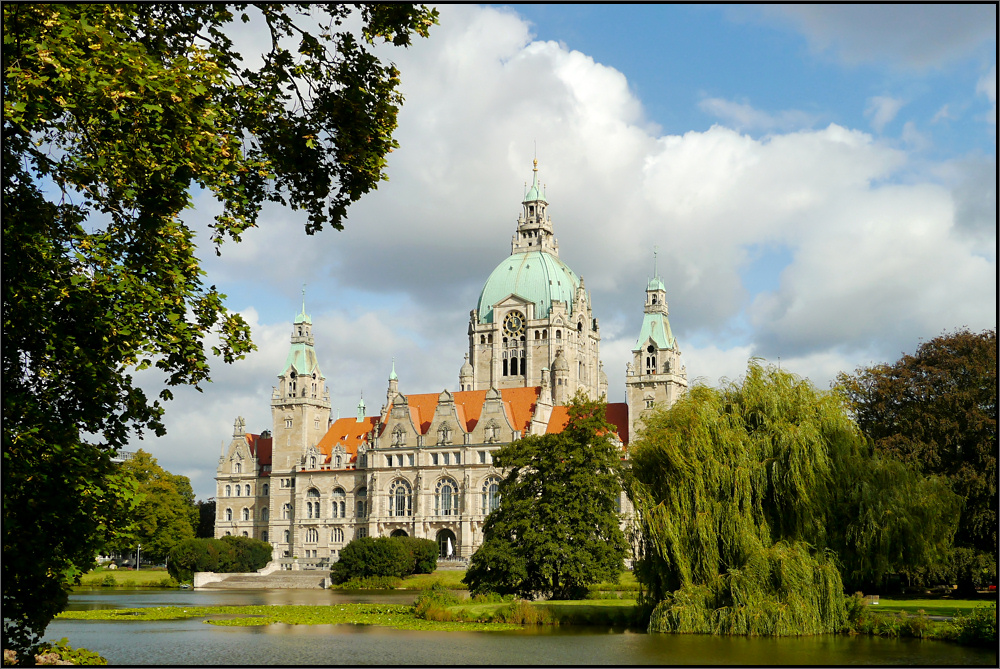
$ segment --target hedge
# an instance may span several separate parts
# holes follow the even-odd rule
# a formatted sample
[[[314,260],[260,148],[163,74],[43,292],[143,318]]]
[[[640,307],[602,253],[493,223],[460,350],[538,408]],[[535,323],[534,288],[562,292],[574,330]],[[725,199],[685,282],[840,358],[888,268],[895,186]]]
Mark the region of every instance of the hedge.
[[[272,549],[269,543],[257,539],[245,537],[227,536],[221,539],[205,538],[186,539],[178,544],[170,551],[167,563],[168,572],[178,581],[191,581],[194,572],[241,573],[258,571],[271,560]]]
[[[364,537],[350,541],[341,551],[339,558],[331,571],[331,579],[338,584],[353,579],[376,577],[386,577],[399,578],[416,573],[432,573],[436,567],[438,552],[437,544],[431,540],[408,537],[382,537],[378,538]]]

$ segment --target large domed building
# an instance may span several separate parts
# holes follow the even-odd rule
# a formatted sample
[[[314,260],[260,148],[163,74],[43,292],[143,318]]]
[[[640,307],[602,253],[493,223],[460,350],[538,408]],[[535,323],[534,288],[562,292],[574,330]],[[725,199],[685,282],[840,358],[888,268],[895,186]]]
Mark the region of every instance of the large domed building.
[[[599,356],[600,332],[583,279],[561,259],[535,161],[531,186],[525,194],[509,254],[488,276],[468,325],[469,349],[459,370],[458,389],[426,394],[403,394],[394,366],[388,378],[386,402],[376,415],[368,416],[363,400],[355,417],[331,420],[329,398],[305,307],[294,320],[289,353],[271,397],[273,428],[258,434],[247,433],[242,417],[236,420],[232,439],[219,458],[216,533],[258,537],[273,544],[275,557],[291,562],[321,564],[335,560],[342,546],[355,537],[405,535],[437,540],[443,557],[468,558],[482,542],[481,528],[487,514],[498,505],[497,487],[504,473],[493,466],[492,454],[504,444],[526,435],[560,432],[569,420],[566,405],[579,390],[592,399],[607,396],[607,379]],[[624,450],[648,410],[673,403],[688,383],[669,323],[665,287],[657,275],[647,285],[643,322],[626,371],[626,403],[608,403],[608,417]],[[628,514],[628,502],[622,497],[621,508]]]

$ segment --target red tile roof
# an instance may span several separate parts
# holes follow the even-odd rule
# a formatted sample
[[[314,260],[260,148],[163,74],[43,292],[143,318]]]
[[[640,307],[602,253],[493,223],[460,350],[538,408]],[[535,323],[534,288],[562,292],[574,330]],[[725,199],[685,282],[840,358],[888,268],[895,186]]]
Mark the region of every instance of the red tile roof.
[[[342,418],[334,422],[317,445],[318,450],[325,456],[324,463],[329,463],[331,458],[333,448],[337,445],[341,445],[348,455],[348,462],[355,460],[358,448],[361,444],[367,443],[367,435],[374,427],[379,417],[367,417],[359,423],[356,418]]]
[[[527,433],[541,387],[506,388],[500,391],[506,414],[513,428]],[[470,432],[477,425],[485,401],[487,390],[479,391],[458,391],[453,393],[458,418],[463,424],[465,431]],[[413,421],[423,435],[429,430],[438,402],[439,393],[406,395]]]
[[[628,445],[629,441],[628,424],[628,411],[626,403],[607,403],[606,420],[617,427],[616,431],[623,444]],[[568,423],[569,417],[568,408],[564,406],[555,406],[552,411],[546,431],[546,434],[561,433]]]
[[[272,465],[272,449],[273,439],[270,437],[262,438],[261,435],[246,433],[245,437],[251,453],[258,461],[258,465]]]

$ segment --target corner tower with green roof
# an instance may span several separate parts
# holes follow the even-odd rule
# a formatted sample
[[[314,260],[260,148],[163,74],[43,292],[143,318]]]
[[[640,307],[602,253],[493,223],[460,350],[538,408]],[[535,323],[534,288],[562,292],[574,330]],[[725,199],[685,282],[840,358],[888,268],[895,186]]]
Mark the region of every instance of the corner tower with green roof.
[[[558,257],[558,245],[548,213],[548,203],[535,160],[531,185],[524,197],[511,247],[511,254],[492,271],[483,287],[476,309],[470,313],[468,368],[463,364],[460,374],[460,387],[481,390],[541,386],[547,374],[555,404],[564,404],[579,388],[594,399],[606,394],[606,381],[602,375],[599,357],[600,333],[583,280]],[[552,365],[561,351],[560,364],[568,364],[569,374],[556,380]]]
[[[654,277],[647,283],[643,320],[639,335],[633,348],[633,360],[626,367],[626,401],[628,406],[630,435],[635,435],[637,429],[642,428],[642,418],[656,407],[669,408],[687,388],[687,371],[680,361],[680,350],[670,328],[665,286],[654,269]]]
[[[304,465],[307,455],[325,435],[330,425],[330,396],[315,353],[311,317],[305,312],[304,299],[302,310],[294,319],[289,351],[277,385],[272,391],[272,461],[268,510],[271,521],[271,541],[278,557],[290,551],[295,542],[295,510],[297,503],[294,482],[296,470]]]

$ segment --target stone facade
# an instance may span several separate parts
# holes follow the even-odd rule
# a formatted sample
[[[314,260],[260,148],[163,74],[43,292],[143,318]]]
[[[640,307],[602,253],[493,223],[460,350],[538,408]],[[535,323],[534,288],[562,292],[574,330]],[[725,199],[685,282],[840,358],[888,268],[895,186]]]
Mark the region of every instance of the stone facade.
[[[314,344],[311,320],[304,307],[293,323],[288,357],[271,397],[273,429],[259,434],[247,434],[242,418],[236,419],[232,440],[219,457],[216,535],[250,535],[271,542],[276,557],[333,558],[353,537],[401,534],[437,540],[442,556],[468,558],[482,542],[481,529],[486,516],[498,504],[497,486],[504,473],[492,465],[493,452],[524,435],[560,432],[569,420],[566,405],[578,390],[593,398],[607,396],[607,380],[599,356],[600,331],[583,281],[561,260],[535,163],[532,186],[525,195],[509,255],[489,276],[468,324],[469,348],[459,372],[458,391],[403,395],[394,365],[389,377],[385,404],[377,415],[367,416],[363,400],[355,417],[331,420],[329,395]],[[657,405],[669,406],[688,385],[667,317],[666,290],[657,276],[647,286],[643,325],[627,370],[627,402],[608,404],[608,421],[615,425],[624,456],[630,436],[640,426],[643,412]],[[630,510],[622,495],[623,515]]]

